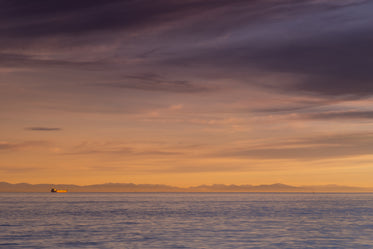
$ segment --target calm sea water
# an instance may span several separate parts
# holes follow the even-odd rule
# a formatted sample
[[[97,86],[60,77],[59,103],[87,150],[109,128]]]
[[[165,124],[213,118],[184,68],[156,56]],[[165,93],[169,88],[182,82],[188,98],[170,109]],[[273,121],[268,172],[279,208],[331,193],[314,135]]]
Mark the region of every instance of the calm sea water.
[[[0,248],[138,248],[355,248],[373,248],[373,194],[307,194],[217,193],[70,193],[63,194],[42,193],[0,193]]]

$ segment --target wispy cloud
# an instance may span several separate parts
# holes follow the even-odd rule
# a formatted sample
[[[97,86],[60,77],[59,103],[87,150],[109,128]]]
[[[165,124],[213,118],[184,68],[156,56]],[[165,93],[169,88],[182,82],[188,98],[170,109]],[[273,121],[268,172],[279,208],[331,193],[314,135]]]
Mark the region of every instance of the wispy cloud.
[[[200,84],[195,84],[189,81],[185,80],[171,80],[164,77],[158,74],[148,73],[143,74],[125,76],[123,80],[119,80],[112,82],[107,82],[98,85],[100,86],[111,87],[128,89],[132,89],[150,91],[159,91],[181,93],[188,93],[205,92],[215,90],[215,88],[207,86]]]
[[[29,173],[37,172],[45,170],[45,168],[32,166],[15,166],[17,167],[11,166],[1,166],[0,164],[0,172],[2,172],[6,174],[24,174],[25,172]]]
[[[0,141],[0,150],[22,150],[36,148],[45,147],[50,146],[50,142],[46,141],[34,141],[16,142]]]
[[[0,66],[4,68],[30,68],[34,69],[41,68],[55,68],[53,69],[62,68],[66,68],[78,70],[92,70],[94,69],[96,70],[103,69],[101,68],[107,64],[102,61],[84,61],[77,59],[69,58],[71,59],[65,59],[53,58],[53,56],[49,56],[52,58],[45,58],[37,54],[29,55],[31,54],[13,53],[0,53]]]
[[[213,155],[217,156],[239,158],[264,159],[283,159],[306,160],[316,160],[330,158],[350,157],[364,155],[371,155],[373,150],[373,133],[353,133],[351,134],[337,134],[325,136],[311,137],[299,139],[294,141],[288,140],[264,144],[243,148],[229,149],[225,151],[220,151]]]
[[[26,1],[22,0],[15,3],[8,1],[3,2],[3,14],[1,20],[8,20],[8,28],[3,30],[8,36],[19,37],[35,37],[57,35],[73,35],[101,31],[136,30],[170,23],[170,22],[195,16],[201,14],[212,12],[219,8],[239,8],[245,5],[250,8],[253,13],[258,6],[270,6],[270,4],[260,4],[258,1],[250,2],[240,0],[230,1],[225,0],[221,1],[201,1],[203,0],[177,2],[168,0],[154,1],[147,1],[125,2],[116,0],[104,1],[82,1],[78,3],[71,0],[53,4],[47,1],[43,1],[31,4]],[[30,19],[36,20],[33,22],[26,22]]]
[[[303,115],[300,117],[312,119],[329,120],[337,119],[338,120],[346,120],[367,119],[372,119],[373,117],[373,111],[332,111],[328,112],[312,113]]]
[[[25,130],[34,131],[61,131],[62,129],[63,128],[51,127],[26,127]]]
[[[175,150],[171,150],[166,148],[153,148],[148,145],[144,145],[148,148],[142,148],[138,146],[135,146],[124,143],[114,142],[85,142],[71,148],[69,152],[65,152],[64,154],[69,155],[95,155],[104,154],[122,156],[171,156],[182,155],[183,153],[179,151]]]

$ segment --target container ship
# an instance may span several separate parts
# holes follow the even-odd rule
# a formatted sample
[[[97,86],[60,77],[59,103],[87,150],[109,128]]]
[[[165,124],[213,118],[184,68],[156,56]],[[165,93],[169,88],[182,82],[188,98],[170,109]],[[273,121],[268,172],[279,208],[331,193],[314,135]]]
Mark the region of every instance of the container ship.
[[[68,191],[66,190],[59,189],[53,188],[52,187],[51,192],[56,193],[65,193]]]

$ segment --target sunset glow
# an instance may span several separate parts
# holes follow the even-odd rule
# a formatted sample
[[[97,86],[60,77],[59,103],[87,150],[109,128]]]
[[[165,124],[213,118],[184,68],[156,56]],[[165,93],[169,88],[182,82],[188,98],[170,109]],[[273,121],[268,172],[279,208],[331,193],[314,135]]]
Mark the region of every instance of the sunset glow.
[[[0,181],[33,183],[98,184],[112,182],[144,184],[164,184],[183,187],[205,184],[261,184],[284,183],[298,186],[332,184],[373,187],[373,94],[372,1],[328,0],[284,1],[195,0],[179,1],[78,1],[37,1],[24,1],[2,1],[0,33]]]

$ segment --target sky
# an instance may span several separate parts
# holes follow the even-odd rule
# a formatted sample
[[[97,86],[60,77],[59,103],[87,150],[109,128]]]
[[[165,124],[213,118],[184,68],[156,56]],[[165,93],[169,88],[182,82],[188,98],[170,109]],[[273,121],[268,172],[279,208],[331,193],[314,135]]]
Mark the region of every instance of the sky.
[[[39,0],[0,0],[0,157],[0,181],[37,183],[94,184],[112,182],[173,185],[183,187],[204,184],[270,184],[280,182],[285,184],[302,185],[334,184],[373,187],[373,69],[373,1],[355,0],[185,0],[181,1],[167,0],[69,0],[61,1]]]

